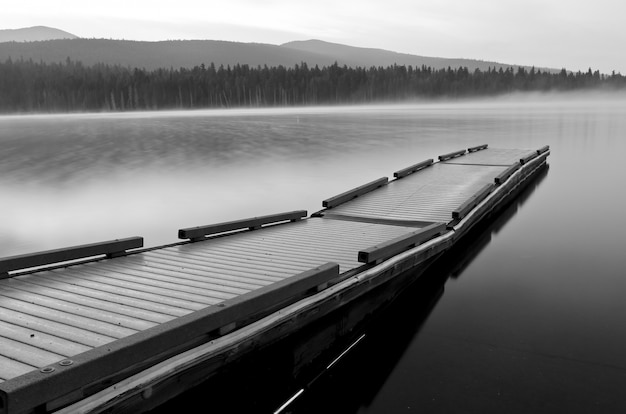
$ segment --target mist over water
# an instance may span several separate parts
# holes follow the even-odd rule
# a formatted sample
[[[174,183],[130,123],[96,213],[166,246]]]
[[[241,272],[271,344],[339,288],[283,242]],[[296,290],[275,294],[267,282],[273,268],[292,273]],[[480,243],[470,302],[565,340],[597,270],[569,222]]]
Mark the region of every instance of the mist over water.
[[[388,176],[404,166],[465,146],[487,143],[493,146],[532,148],[550,143],[556,151],[552,158],[563,156],[562,147],[580,157],[617,146],[615,126],[625,103],[619,97],[583,99],[568,97],[510,99],[381,106],[99,114],[21,116],[0,117],[0,143],[3,152],[0,167],[0,188],[6,201],[0,226],[0,249],[7,255],[135,235],[145,236],[147,246],[173,242],[178,228],[296,209],[318,210],[323,199],[382,176]]]
[[[626,174],[626,96],[617,94],[539,95],[497,99],[379,106],[142,113],[0,117],[0,189],[3,205],[0,215],[0,257],[136,235],[144,236],[148,246],[174,242],[179,228],[299,209],[320,210],[322,200],[420,161],[473,145],[534,149],[550,144],[549,171],[507,221],[490,233],[489,240],[458,276],[447,281],[442,298],[392,366],[374,395],[354,404],[354,412],[395,412],[410,406],[433,412],[485,411],[550,412],[565,407],[571,412],[624,410],[626,404],[620,394],[626,387],[626,313],[624,264],[626,194],[622,189]]]

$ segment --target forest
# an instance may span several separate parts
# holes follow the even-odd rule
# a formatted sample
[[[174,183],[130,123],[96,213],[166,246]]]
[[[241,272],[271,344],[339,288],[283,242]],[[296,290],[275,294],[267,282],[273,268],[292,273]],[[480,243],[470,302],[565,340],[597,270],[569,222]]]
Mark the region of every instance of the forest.
[[[336,64],[322,67],[310,67],[305,63],[288,67],[252,67],[248,65],[220,66],[202,64],[191,68],[166,68],[150,70],[102,64],[88,66],[68,58],[65,62],[49,63],[9,59],[0,64],[0,113],[37,113],[118,111],[250,107],[267,107],[301,105],[335,105],[376,103],[445,97],[456,98],[475,96],[489,96],[520,91],[567,91],[597,88],[607,90],[626,88],[626,77],[615,73],[608,75],[590,70],[576,73],[564,70],[554,72],[523,68],[494,69],[469,71],[466,67],[438,69],[423,66],[349,67]]]

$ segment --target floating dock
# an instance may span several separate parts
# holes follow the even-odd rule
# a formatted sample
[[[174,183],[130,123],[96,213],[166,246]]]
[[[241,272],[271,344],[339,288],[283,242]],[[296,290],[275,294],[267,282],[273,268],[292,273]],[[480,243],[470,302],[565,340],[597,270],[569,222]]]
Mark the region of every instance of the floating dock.
[[[474,226],[514,197],[547,162],[549,146],[534,150],[498,149],[483,145],[425,160],[396,172],[392,181],[385,176],[322,202],[324,209],[309,216],[304,210],[178,230],[178,237],[185,241],[144,250],[142,237],[136,237],[0,259],[0,414],[54,412],[97,412],[108,410],[135,412],[150,409],[214,374],[241,356],[286,337],[331,312],[338,312],[357,297],[427,266]]]

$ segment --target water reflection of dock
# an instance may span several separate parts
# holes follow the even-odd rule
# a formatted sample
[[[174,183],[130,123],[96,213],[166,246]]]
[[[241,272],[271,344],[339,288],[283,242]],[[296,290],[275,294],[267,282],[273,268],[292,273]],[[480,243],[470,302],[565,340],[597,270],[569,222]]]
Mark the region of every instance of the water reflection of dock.
[[[190,241],[152,249],[140,249],[140,237],[0,260],[0,308],[0,381],[0,412],[52,411],[69,405],[68,410],[98,410],[112,407],[132,411],[150,408],[207,378],[241,357],[295,333],[350,303],[354,304],[344,327],[353,325],[396,296],[463,235],[513,196],[543,167],[550,150],[546,147],[538,150],[500,150],[481,146],[440,156],[438,162],[428,160],[396,172],[394,181],[383,178],[324,201],[325,209],[309,217],[302,211],[179,230],[179,237]],[[315,357],[303,351],[303,362]],[[331,330],[328,335],[342,337],[341,332]],[[87,258],[80,263],[58,264]]]

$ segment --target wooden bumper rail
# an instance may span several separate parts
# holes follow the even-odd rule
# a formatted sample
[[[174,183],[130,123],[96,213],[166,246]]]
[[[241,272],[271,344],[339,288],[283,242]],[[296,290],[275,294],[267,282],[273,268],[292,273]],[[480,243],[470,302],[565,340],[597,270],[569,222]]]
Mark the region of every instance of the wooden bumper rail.
[[[484,199],[488,196],[494,187],[494,184],[487,184],[460,206],[452,212],[452,219],[461,219],[464,217],[475,207]]]
[[[260,228],[264,225],[286,221],[297,221],[307,216],[307,211],[302,210],[288,212],[244,219],[202,226],[180,229],[178,231],[178,238],[183,239],[189,239],[194,242],[204,240],[206,235],[210,235],[229,232],[237,230],[248,229],[252,230]]]
[[[433,159],[429,159],[410,166],[395,172],[394,173],[394,177],[397,178],[401,178],[409,175],[425,168],[433,164]]]
[[[526,154],[520,158],[520,164],[524,164],[527,163],[536,157],[545,153],[549,151],[550,147],[546,145],[534,151],[531,151]]]
[[[328,284],[339,277],[339,264],[327,263],[318,267],[192,313],[74,356],[71,363],[58,363],[0,383],[0,414],[29,412],[45,403],[52,412],[61,406],[79,399],[106,386],[136,373],[162,360],[255,321],[325,288]]]
[[[338,195],[325,200],[322,203],[323,207],[328,208],[332,208],[372,191],[385,185],[389,182],[387,177],[382,177],[376,180],[375,180],[353,189],[345,192]]]
[[[547,145],[542,147],[537,150],[537,154],[540,155],[550,150],[550,147]]]
[[[494,178],[494,180],[495,184],[499,185],[503,183],[505,181],[516,171],[522,166],[519,162],[516,162]]]
[[[523,165],[534,159],[534,158],[543,154],[549,151],[550,147],[546,145],[534,151],[529,152],[522,157],[519,162],[515,163],[508,168],[497,176],[495,177],[494,181],[496,185],[500,185],[505,181]]]
[[[425,242],[443,233],[446,229],[446,223],[434,223],[425,227],[393,239],[378,245],[362,250],[358,252],[358,261],[364,263],[370,263],[386,259]]]
[[[536,151],[531,151],[528,153],[522,156],[519,161],[522,165],[527,163],[533,159],[538,156],[538,152],[535,150]]]
[[[471,153],[474,152],[486,149],[488,148],[488,144],[484,144],[482,145],[476,146],[468,148],[467,151]]]
[[[464,149],[462,150],[456,151],[438,156],[439,161],[443,161],[461,156],[465,154],[466,152],[466,150]]]
[[[129,237],[131,238],[120,239],[57,249],[28,254],[13,256],[0,259],[0,279],[11,277],[8,272],[75,260],[103,255],[109,258],[125,255],[126,250],[143,247],[143,237]]]

